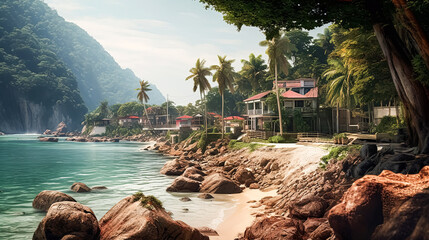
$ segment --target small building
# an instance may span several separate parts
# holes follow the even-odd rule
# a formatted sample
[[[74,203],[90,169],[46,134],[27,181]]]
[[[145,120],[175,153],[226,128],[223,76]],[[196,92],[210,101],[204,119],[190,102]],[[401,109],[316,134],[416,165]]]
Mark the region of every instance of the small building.
[[[139,123],[140,119],[138,116],[128,116],[126,117],[122,117],[118,119],[119,124],[120,126],[129,127],[135,125],[137,125]]]
[[[180,128],[183,127],[191,127],[192,125],[192,121],[193,117],[191,116],[186,115],[176,118],[176,127]]]
[[[110,125],[111,119],[107,118],[104,118],[100,120],[96,120],[95,122],[95,126],[105,126]]]
[[[193,116],[192,121],[192,127],[194,127],[198,128],[204,125],[205,124],[204,121],[204,116],[200,114],[197,114]]]
[[[228,132],[237,133],[237,132],[242,130],[244,126],[244,121],[246,120],[242,117],[238,116],[230,116],[225,118],[224,117],[225,125],[225,132]]]

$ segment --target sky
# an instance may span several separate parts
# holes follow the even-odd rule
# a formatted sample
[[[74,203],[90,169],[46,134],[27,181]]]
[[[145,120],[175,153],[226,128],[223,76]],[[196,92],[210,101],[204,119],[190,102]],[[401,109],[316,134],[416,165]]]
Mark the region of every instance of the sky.
[[[179,105],[185,105],[199,99],[199,93],[192,92],[193,80],[184,81],[186,77],[190,75],[189,70],[193,67],[198,58],[205,59],[207,66],[218,64],[217,55],[225,56],[229,59],[235,59],[233,66],[237,72],[242,68],[241,59],[248,59],[249,54],[262,55],[265,60],[265,48],[259,46],[259,42],[265,39],[265,35],[256,28],[244,27],[239,33],[235,26],[225,23],[220,13],[210,9],[206,10],[204,5],[195,0],[68,0],[44,0],[50,7],[54,9],[67,21],[75,23],[86,31],[102,45],[122,68],[129,68],[135,73],[137,77],[156,85],[163,95]],[[324,29],[320,28],[310,31],[310,35],[315,36]],[[218,84],[211,82],[213,87]],[[133,88],[137,86],[129,86]]]

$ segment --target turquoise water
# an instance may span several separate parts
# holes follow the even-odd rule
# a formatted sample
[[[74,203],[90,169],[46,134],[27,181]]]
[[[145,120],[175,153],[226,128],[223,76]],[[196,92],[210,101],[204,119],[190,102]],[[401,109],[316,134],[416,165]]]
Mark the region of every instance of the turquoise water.
[[[44,190],[57,190],[69,194],[79,202],[91,208],[99,219],[115,204],[125,197],[139,191],[147,195],[154,195],[162,201],[166,210],[173,212],[173,218],[184,221],[194,227],[207,226],[215,228],[222,219],[225,210],[232,208],[235,203],[228,200],[228,196],[215,195],[215,200],[205,200],[197,198],[197,194],[179,193],[172,194],[164,191],[175,178],[159,174],[159,170],[169,158],[154,152],[140,150],[148,144],[133,142],[107,143],[87,143],[67,142],[62,139],[57,143],[39,142],[36,135],[8,135],[0,137],[0,239],[30,239],[38,224],[45,214],[32,208],[32,201],[37,194]],[[80,181],[91,187],[96,186],[106,186],[109,190],[102,190],[89,193],[75,193],[68,189],[73,183]],[[185,196],[191,197],[192,201],[188,202],[182,202],[178,199]]]

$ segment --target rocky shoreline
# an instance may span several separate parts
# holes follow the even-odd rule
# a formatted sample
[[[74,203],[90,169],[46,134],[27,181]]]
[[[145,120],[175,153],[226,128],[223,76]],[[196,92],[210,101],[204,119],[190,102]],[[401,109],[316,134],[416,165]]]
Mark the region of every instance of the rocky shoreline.
[[[229,140],[219,140],[209,143],[204,151],[198,147],[198,142],[184,141],[177,144],[171,144],[160,137],[153,146],[148,146],[143,150],[150,150],[176,157],[164,165],[160,173],[177,177],[165,191],[178,192],[200,192],[201,198],[210,197],[210,193],[223,194],[239,193],[245,188],[265,190],[277,189],[277,196],[264,198],[253,204],[261,210],[254,214],[255,219],[252,225],[247,227],[236,239],[244,240],[257,239],[393,239],[425,239],[428,235],[429,209],[426,205],[429,199],[429,156],[398,153],[388,149],[377,150],[373,145],[366,145],[359,151],[354,152],[341,161],[331,161],[324,170],[318,167],[320,157],[326,154],[326,150],[310,144],[300,144],[293,147],[281,148],[263,147],[252,152],[247,149],[233,150],[228,148]],[[164,223],[172,224],[174,231],[178,231],[177,224],[181,226],[180,231],[187,231],[196,238],[180,237],[174,239],[209,239],[206,235],[180,221],[175,221],[168,217],[160,208],[154,207],[154,212],[141,211],[141,216],[150,216],[150,222],[155,219]],[[116,232],[110,230],[108,236],[103,234],[103,229],[100,225],[102,239],[112,239],[129,233],[141,218],[135,222],[110,223],[109,228],[120,225]],[[118,203],[121,207],[114,206],[116,217],[127,213],[119,213],[117,208],[132,209],[136,211],[137,207],[133,205],[131,196]],[[125,140],[138,141],[156,140],[152,137],[141,135],[124,138]],[[108,141],[108,138],[83,138],[87,141]],[[120,227],[129,225],[128,232],[121,232]],[[81,210],[82,206],[72,206],[69,208]],[[109,221],[118,222],[112,216]],[[402,226],[399,231],[393,226]]]

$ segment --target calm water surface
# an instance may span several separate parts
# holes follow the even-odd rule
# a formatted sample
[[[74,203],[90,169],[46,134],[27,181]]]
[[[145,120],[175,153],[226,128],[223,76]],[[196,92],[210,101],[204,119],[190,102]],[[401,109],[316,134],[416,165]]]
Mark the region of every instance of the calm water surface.
[[[57,143],[39,142],[36,135],[7,135],[0,137],[0,239],[30,239],[38,224],[45,214],[32,208],[32,201],[37,194],[44,190],[58,190],[70,195],[79,202],[91,208],[99,219],[115,204],[125,197],[139,191],[147,195],[154,195],[162,201],[167,211],[173,212],[173,218],[184,221],[194,227],[207,226],[214,228],[219,224],[223,217],[225,210],[230,209],[236,204],[228,199],[228,195],[215,195],[215,200],[205,200],[197,198],[197,193],[169,193],[164,190],[170,185],[174,178],[159,174],[159,170],[169,158],[153,152],[140,150],[147,144],[132,142],[108,143],[87,143],[67,142],[62,139]],[[102,190],[89,193],[75,193],[68,189],[76,181],[83,182],[89,186],[106,186],[109,190]],[[185,196],[191,197],[192,201],[188,202],[182,202],[178,199]]]

